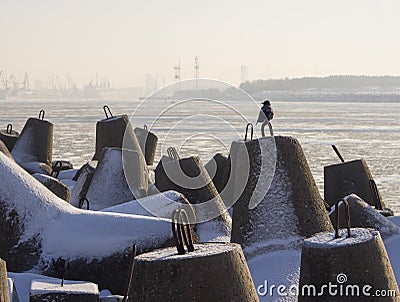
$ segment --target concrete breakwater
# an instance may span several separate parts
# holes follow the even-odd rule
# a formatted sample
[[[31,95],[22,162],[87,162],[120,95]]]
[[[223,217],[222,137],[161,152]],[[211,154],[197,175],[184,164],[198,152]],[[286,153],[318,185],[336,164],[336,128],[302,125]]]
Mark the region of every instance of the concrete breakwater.
[[[63,258],[68,264],[65,278],[95,282],[102,289],[107,288],[118,294],[124,293],[133,243],[137,246],[139,255],[148,252],[161,253],[162,249],[174,245],[170,225],[170,217],[177,207],[166,201],[168,194],[159,192],[174,190],[179,192],[174,198],[193,209],[191,224],[199,240],[199,252],[210,241],[233,248],[238,256],[232,256],[225,266],[237,266],[229,273],[233,280],[237,280],[250,301],[257,300],[255,296],[255,286],[248,274],[246,260],[278,250],[292,249],[300,250],[304,240],[318,233],[332,231],[332,226],[325,204],[318,191],[299,142],[291,137],[280,136],[256,140],[233,142],[228,165],[224,158],[215,180],[218,185],[218,191],[208,171],[196,157],[182,158],[164,158],[155,169],[155,184],[151,180],[149,169],[146,165],[152,156],[147,161],[142,151],[144,142],[136,144],[135,133],[126,118],[110,117],[101,121],[102,126],[97,133],[99,144],[92,162],[74,177],[68,178],[68,186],[72,193],[71,204],[57,197],[42,182],[51,179],[67,183],[61,174],[56,178],[49,163],[52,156],[32,156],[31,148],[44,147],[37,154],[51,154],[52,144],[31,143],[20,149],[30,155],[29,160],[21,162],[20,166],[12,159],[13,155],[20,159],[29,158],[20,152],[12,150],[11,154],[0,154],[0,208],[0,257],[6,260],[10,270],[16,272],[34,271],[49,276],[57,276],[53,261]],[[212,262],[202,262],[204,254],[200,253],[189,256],[206,268],[200,273],[200,277],[220,282],[218,273],[213,276],[213,269],[218,271],[222,269]],[[214,207],[218,209],[218,215],[205,222],[200,220],[208,215],[207,208],[197,206],[214,200]],[[177,272],[173,263],[168,265],[182,284],[192,279],[194,275]],[[263,164],[267,171],[272,171],[269,184],[260,183],[260,168]],[[231,176],[234,180],[233,185],[243,184],[242,192],[224,191],[225,186],[232,186]],[[388,226],[385,217],[381,215],[373,227],[379,228]],[[153,217],[157,203],[162,204],[163,218]],[[123,152],[134,153],[135,161],[124,161]],[[121,138],[128,133],[131,149],[126,149]],[[48,142],[52,141],[52,131],[41,131]],[[365,220],[359,219],[357,223],[359,227],[371,227]],[[77,209],[86,197],[88,210]],[[220,297],[227,297],[231,288],[227,285],[226,292],[217,292]],[[30,174],[37,171],[37,167],[44,176],[33,178]],[[150,265],[155,272],[161,268],[154,260]],[[245,170],[241,158],[248,157],[249,166]],[[185,176],[183,182],[174,176],[174,171]],[[254,192],[260,199],[258,203],[251,203]],[[201,285],[197,298],[206,297]],[[29,127],[42,127],[40,120],[36,125],[26,122]],[[397,234],[396,228],[392,226],[394,231],[384,235],[391,236]],[[226,207],[233,205],[232,218]],[[140,207],[142,197],[146,199],[146,206]],[[124,125],[120,126],[111,125],[116,121]],[[20,137],[27,140],[23,130]],[[132,174],[127,175],[126,166]],[[114,207],[120,210],[108,211]],[[229,241],[240,244],[230,245]],[[36,140],[34,135],[28,140]],[[277,161],[267,160],[272,157]]]

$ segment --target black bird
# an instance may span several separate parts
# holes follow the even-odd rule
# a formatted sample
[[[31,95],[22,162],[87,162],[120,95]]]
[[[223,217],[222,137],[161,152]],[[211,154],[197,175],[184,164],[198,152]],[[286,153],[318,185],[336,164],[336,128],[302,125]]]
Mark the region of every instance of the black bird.
[[[274,113],[269,100],[266,100],[262,102],[263,105],[260,111],[257,122],[263,122],[268,121],[268,122],[273,119]]]

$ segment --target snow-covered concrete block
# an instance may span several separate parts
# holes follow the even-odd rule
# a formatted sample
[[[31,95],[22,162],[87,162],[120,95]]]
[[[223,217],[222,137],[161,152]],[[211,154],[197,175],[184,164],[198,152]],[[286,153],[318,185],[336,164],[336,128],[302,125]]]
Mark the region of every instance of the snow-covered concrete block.
[[[201,242],[218,241],[229,242],[232,222],[228,212],[209,175],[198,157],[190,157],[177,160],[164,156],[158,164],[155,170],[155,185],[161,191],[174,190],[183,194],[194,207],[197,219],[197,233]]]
[[[381,235],[384,240],[392,236],[396,235],[400,235],[400,228],[387,217],[384,216],[377,210],[372,206],[367,203],[358,196],[354,194],[352,194],[344,198],[348,201],[350,213],[350,224],[352,228],[358,227],[369,228],[373,228],[379,231]],[[345,215],[339,215],[339,222],[340,228],[346,227]],[[331,211],[330,216],[332,223],[335,224],[336,222],[336,215],[333,207]],[[343,202],[340,202],[339,207],[340,213],[344,213],[344,207]]]
[[[52,157],[53,135],[53,124],[46,120],[34,118],[29,118],[26,123],[12,151],[12,154],[16,162],[26,170],[31,173],[40,173],[51,174],[52,170]]]
[[[16,131],[12,129],[12,125],[10,124],[8,124],[6,129],[4,130],[0,130],[0,140],[3,141],[4,144],[10,152],[11,152],[19,136],[19,133]]]
[[[147,194],[148,186],[148,171],[142,154],[131,150],[123,150],[119,148],[104,148],[100,156],[96,167],[92,175],[83,173],[79,177],[78,181],[79,185],[73,195],[72,205],[77,206],[81,197],[86,197],[90,203],[90,209],[94,210],[98,210],[132,200],[138,198],[143,197]],[[81,192],[78,193],[79,188],[81,188]]]
[[[69,268],[66,272],[66,278],[73,280],[85,280],[97,283],[102,288],[107,288],[118,294],[123,292],[126,280],[133,244],[137,244],[138,254],[164,246],[171,243],[171,228],[169,220],[152,217],[91,211],[77,209],[54,195],[14,162],[0,153],[0,216],[0,256],[7,261],[9,269],[14,272],[22,272],[30,270],[49,276],[58,276],[51,262],[61,257],[67,261]]]
[[[94,172],[98,163],[98,161],[90,161],[83,165],[78,171],[74,177],[75,183],[72,190],[71,191],[71,195],[70,202],[73,206],[78,207],[79,203],[80,200],[86,196],[88,188],[89,188]]]
[[[136,151],[141,152],[140,146],[128,117],[127,115],[122,115],[120,116],[114,116],[98,121],[96,125],[96,143],[95,154],[93,158],[94,160],[98,160],[103,149],[109,147],[123,148]]]
[[[194,224],[196,221],[195,211],[193,207],[190,203],[184,196],[184,195],[178,192],[170,190],[170,191],[163,192],[121,204],[101,210],[105,212],[110,212],[130,214],[158,217],[160,218],[171,219],[173,212],[177,209],[184,209],[187,214],[190,221]]]
[[[258,301],[256,290],[241,248],[238,244],[224,243],[194,244],[195,251],[178,256],[176,247],[157,250],[137,256],[135,262],[134,276],[128,301],[228,301],[243,302]]]
[[[305,240],[302,247],[299,289],[312,285],[318,294],[308,293],[300,295],[298,301],[351,301],[355,300],[360,301],[397,301],[400,293],[389,258],[382,240],[379,231],[373,229],[359,228],[352,228],[349,238],[347,230],[340,230],[337,239],[335,235],[335,231],[319,233]],[[395,295],[388,295],[381,299],[379,296],[374,296],[378,289],[386,292],[393,291]],[[339,286],[344,287],[340,291],[340,295],[335,295],[330,285],[335,285],[336,293],[339,291]],[[358,295],[357,292],[354,287],[358,287]],[[348,286],[352,287],[350,292]],[[368,286],[367,291],[364,290]]]
[[[71,194],[69,189],[64,183],[57,179],[48,175],[36,173],[35,173],[31,175],[45,186],[48,189],[58,197],[68,202],[70,201],[70,198]]]
[[[135,128],[134,131],[137,138],[143,154],[144,154],[145,159],[147,165],[153,165],[158,141],[158,137],[153,133],[143,128]]]
[[[324,167],[324,197],[327,203],[332,206],[338,200],[348,195],[353,193],[361,197],[364,201],[375,207],[375,203],[370,186],[370,182],[373,178],[366,162],[364,159],[360,159],[331,165]],[[379,198],[381,202],[380,206],[383,208],[387,207],[383,200]]]
[[[303,239],[319,232],[331,230],[332,226],[315,182],[302,149],[298,141],[290,137],[276,136],[278,137],[266,137],[246,142],[241,141],[233,142],[231,147],[232,173],[226,187],[233,186],[232,191],[243,186],[242,192],[230,194],[237,200],[233,207],[232,241],[241,244],[245,254],[249,258],[269,251],[283,249],[299,249]],[[248,169],[245,173],[246,163],[242,163],[246,158],[248,162]],[[232,184],[230,178],[234,179]]]
[[[50,302],[54,301],[63,302],[98,302],[99,298],[99,293],[98,286],[94,283],[74,281],[65,280],[62,286],[61,284],[61,280],[45,280],[42,279],[38,280],[32,280],[30,292],[30,302]]]
[[[205,166],[205,168],[210,176],[218,192],[221,193],[225,187],[227,181],[226,174],[227,173],[226,169],[229,169],[229,163],[228,165],[229,160],[228,158],[220,153],[216,153],[213,157]]]

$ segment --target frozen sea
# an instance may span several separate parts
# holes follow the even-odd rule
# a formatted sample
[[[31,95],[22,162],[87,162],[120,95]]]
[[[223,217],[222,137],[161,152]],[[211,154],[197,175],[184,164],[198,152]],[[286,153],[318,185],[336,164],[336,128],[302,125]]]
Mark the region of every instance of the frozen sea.
[[[41,109],[46,110],[45,118],[54,124],[53,159],[63,159],[71,161],[77,167],[91,159],[94,153],[95,143],[96,122],[104,118],[103,105],[109,105],[114,116],[124,114],[131,116],[134,127],[141,127],[145,124],[160,138],[157,158],[164,154],[167,146],[176,147],[182,157],[193,155],[199,155],[205,164],[217,151],[228,155],[230,145],[233,140],[243,139],[246,123],[256,121],[260,104],[252,101],[230,101],[222,102],[204,101],[181,102],[160,99],[140,101],[137,97],[105,98],[101,100],[68,99],[64,98],[42,99],[28,99],[21,97],[14,97],[1,101],[0,128],[5,129],[8,123],[12,123],[14,129],[20,132],[28,117],[37,117]],[[340,162],[330,145],[335,144],[341,152],[345,160],[364,158],[367,162],[385,202],[399,214],[400,206],[400,102],[385,102],[384,98],[376,102],[367,102],[331,101],[322,97],[311,101],[303,100],[280,101],[272,99],[272,103],[275,113],[273,124],[275,135],[289,135],[298,139],[301,143],[318,186],[323,195],[323,166]],[[259,124],[255,129],[255,136],[260,135]]]

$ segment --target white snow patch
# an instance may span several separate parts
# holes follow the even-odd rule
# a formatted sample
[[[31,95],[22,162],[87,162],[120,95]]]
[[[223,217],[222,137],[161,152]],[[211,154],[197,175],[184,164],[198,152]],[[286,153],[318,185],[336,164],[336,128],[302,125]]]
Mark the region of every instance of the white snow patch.
[[[283,285],[287,288],[298,285],[300,273],[300,268],[301,252],[298,250],[279,250],[257,256],[248,260],[248,265],[254,284],[259,296],[260,301],[297,301],[297,297],[291,296],[282,297],[277,294],[276,290],[278,286]],[[271,285],[276,285],[274,293],[269,290]]]
[[[400,235],[396,235],[398,236],[393,236],[385,240],[384,243],[386,250],[388,254],[393,271],[396,278],[397,283],[400,284],[400,256],[399,252],[400,248]]]
[[[108,212],[121,213],[141,215],[146,216],[153,216],[163,218],[171,219],[173,211],[178,208],[184,207],[184,208],[189,206],[188,204],[179,202],[181,200],[186,199],[183,195],[175,191],[168,191],[149,196],[134,200],[104,209],[101,211]]]
[[[63,180],[72,180],[78,171],[78,169],[70,169],[66,170],[63,170],[59,172],[58,179]]]
[[[400,216],[390,216],[392,217],[387,217],[390,221],[400,227]]]

